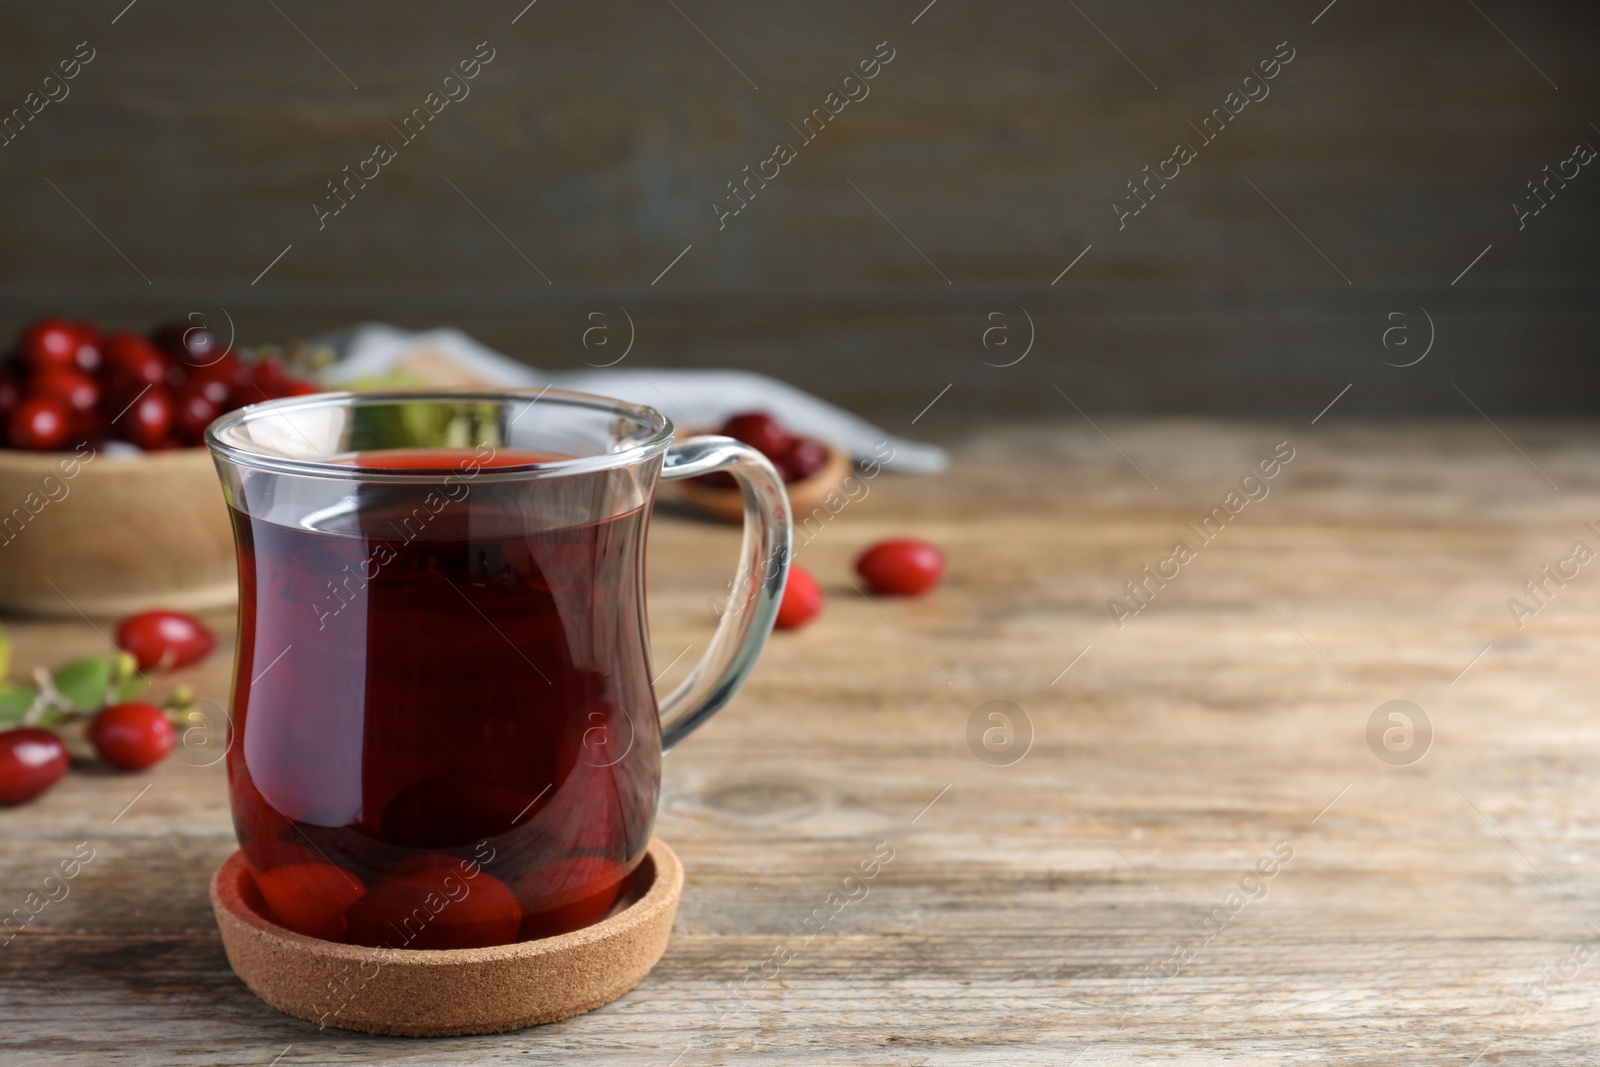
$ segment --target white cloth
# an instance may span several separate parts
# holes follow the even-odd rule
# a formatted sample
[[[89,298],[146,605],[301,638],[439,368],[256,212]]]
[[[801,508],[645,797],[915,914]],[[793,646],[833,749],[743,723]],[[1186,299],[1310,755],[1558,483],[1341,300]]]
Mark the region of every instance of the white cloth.
[[[864,419],[776,379],[745,371],[685,369],[625,369],[620,367],[558,372],[539,371],[487,348],[459,330],[444,328],[415,333],[371,322],[320,338],[316,343],[332,346],[340,359],[319,375],[323,383],[334,386],[388,374],[405,359],[427,352],[443,356],[474,378],[495,386],[533,388],[548,387],[607,396],[660,409],[686,433],[713,432],[728,416],[747,411],[765,411],[791,431],[840,445],[858,460],[877,458],[873,448],[886,440],[894,449],[890,470],[912,473],[938,473],[948,466],[948,454],[941,448],[892,436]]]

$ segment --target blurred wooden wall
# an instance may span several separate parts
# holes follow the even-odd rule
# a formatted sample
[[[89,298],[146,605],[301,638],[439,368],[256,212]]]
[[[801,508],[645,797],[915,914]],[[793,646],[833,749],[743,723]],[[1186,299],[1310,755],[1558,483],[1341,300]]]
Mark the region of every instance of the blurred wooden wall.
[[[770,4],[699,0],[340,3],[99,0],[91,3],[0,5],[0,109],[22,107],[84,40],[95,57],[0,149],[0,329],[49,310],[136,326],[194,310],[231,316],[244,343],[310,335],[363,319],[459,327],[540,367],[609,362],[635,329],[628,366],[731,366],[767,371],[904,427],[949,384],[917,430],[999,413],[1072,413],[1052,383],[1087,413],[1174,412],[1310,417],[1350,383],[1330,418],[1410,413],[1477,417],[1462,394],[1496,417],[1595,414],[1600,396],[1595,347],[1600,167],[1586,166],[1520,229],[1514,205],[1581,140],[1600,148],[1594,5],[1469,0],[1116,4],[915,0]],[[495,57],[409,144],[393,128],[483,42]],[[1193,129],[1284,42],[1295,56],[1209,145]],[[794,129],[883,43],[895,56],[810,144]],[[1184,140],[1198,156],[1121,230],[1113,206]],[[383,140],[397,155],[320,231],[314,204]],[[797,156],[721,229],[714,205],[783,140]]]

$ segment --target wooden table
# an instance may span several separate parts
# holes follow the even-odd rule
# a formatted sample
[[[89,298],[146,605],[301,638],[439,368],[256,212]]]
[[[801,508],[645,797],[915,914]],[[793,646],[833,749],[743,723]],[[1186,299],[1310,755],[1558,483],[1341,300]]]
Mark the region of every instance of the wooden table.
[[[1600,429],[1470,423],[1401,428],[1101,422],[1105,437],[1078,418],[971,437],[945,479],[880,478],[799,551],[830,597],[811,629],[777,636],[738,702],[669,759],[658,830],[683,856],[689,877],[669,952],[645,984],[610,1006],[562,1024],[497,1037],[419,1041],[322,1031],[259,1004],[229,973],[207,905],[207,876],[233,847],[221,770],[172,760],[151,775],[76,774],[37,804],[0,813],[0,910],[10,910],[80,841],[96,851],[69,891],[0,952],[0,1057],[8,1067],[42,1064],[707,1064],[1568,1063],[1600,1057],[1600,934],[1596,684],[1600,562],[1585,567],[1518,628],[1506,602],[1580,541],[1600,549]],[[651,575],[656,659],[679,676],[703,645],[735,533],[664,515],[655,526]],[[866,600],[847,585],[849,562],[865,543],[908,532],[941,544],[951,560],[944,586],[923,600]],[[1295,457],[1206,545],[1189,529],[1283,440]],[[1367,743],[1369,717],[1391,699],[1420,706],[1435,734],[1427,755],[1398,751]],[[19,666],[95,650],[102,640],[83,624],[16,624]],[[1120,629],[1106,603],[1182,539],[1196,554]],[[226,666],[220,657],[189,676],[205,694],[224,698]],[[892,856],[869,882],[843,882],[873,852]],[[1013,701],[1011,735],[981,705]]]

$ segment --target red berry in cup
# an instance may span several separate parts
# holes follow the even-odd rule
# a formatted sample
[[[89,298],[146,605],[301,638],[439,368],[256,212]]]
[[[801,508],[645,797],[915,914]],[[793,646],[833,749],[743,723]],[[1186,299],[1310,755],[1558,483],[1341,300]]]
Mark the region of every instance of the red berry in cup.
[[[29,366],[36,370],[51,366],[70,368],[75,366],[79,348],[84,338],[78,327],[68,320],[57,318],[47,318],[36,321],[24,331],[21,341],[22,354]]]
[[[35,395],[52,397],[62,401],[77,416],[85,415],[97,407],[101,398],[101,388],[94,378],[76,369],[52,367],[37,372],[31,384]]]
[[[256,886],[275,919],[283,926],[297,933],[327,941],[340,942],[345,940],[348,929],[347,913],[350,907],[367,894],[367,887],[357,876],[341,868],[322,862],[304,862],[275,867],[255,876]]]
[[[116,647],[133,655],[141,671],[156,669],[169,670],[195,663],[213,650],[215,639],[211,632],[194,617],[181,612],[166,610],[153,610],[130,616],[120,621],[116,630]]]
[[[410,784],[398,792],[385,806],[378,821],[384,841],[408,848],[445,848],[467,837],[473,840],[500,836],[513,830],[522,819],[538,812],[539,795],[503,787],[467,776],[439,776]],[[429,854],[423,858],[439,859],[443,854]],[[400,867],[390,873],[402,873]]]
[[[241,836],[241,840],[249,840],[249,846],[245,853],[253,868],[261,871],[294,864],[321,864],[326,862],[325,857],[314,848],[303,843],[305,839],[296,832],[293,840],[277,837],[251,839]],[[275,829],[280,832],[293,825],[279,813],[277,819],[282,825]],[[241,826],[239,817],[236,813],[235,820],[236,830]]]
[[[798,437],[793,439],[791,445],[776,461],[785,481],[790,483],[802,480],[818,472],[827,464],[828,452],[825,446],[812,439]]]
[[[553,936],[590,926],[602,919],[616,901],[624,885],[624,869],[613,861],[599,857],[579,856],[557,860],[539,867],[515,882],[514,888],[523,912],[518,939],[527,940]]]
[[[806,625],[821,612],[823,601],[821,588],[811,574],[799,566],[791,566],[788,573],[787,582],[776,618],[775,625],[778,629],[797,629]]]
[[[434,871],[439,872],[454,872],[463,877],[475,877],[482,867],[474,860],[467,860],[448,853],[423,853],[404,858],[384,872],[386,877]]]
[[[944,557],[938,549],[928,543],[911,539],[894,539],[877,543],[868,549],[856,562],[856,570],[875,592],[903,595],[919,595],[934,587],[942,575]]]
[[[791,435],[772,417],[764,413],[753,412],[736,415],[726,421],[719,432],[753,447],[760,451],[770,459],[775,459],[783,454],[790,447]]]
[[[14,805],[29,801],[43,793],[61,779],[68,769],[69,759],[65,747],[57,735],[46,729],[26,727],[0,731],[0,804]]]
[[[415,861],[409,861],[412,868],[386,877],[348,909],[348,942],[373,947],[424,949],[478,948],[515,942],[523,918],[517,898],[505,883],[476,867],[463,868],[455,857],[442,857],[450,862],[418,870]]]
[[[115,767],[125,770],[141,770],[156,764],[170,754],[176,743],[176,730],[161,709],[148,703],[131,702],[105,707],[93,717],[87,729],[87,737],[102,760]]]
[[[70,433],[70,411],[65,403],[53,397],[37,396],[21,401],[13,411],[8,421],[8,437],[12,446],[21,449],[40,451],[58,450],[63,447]]]

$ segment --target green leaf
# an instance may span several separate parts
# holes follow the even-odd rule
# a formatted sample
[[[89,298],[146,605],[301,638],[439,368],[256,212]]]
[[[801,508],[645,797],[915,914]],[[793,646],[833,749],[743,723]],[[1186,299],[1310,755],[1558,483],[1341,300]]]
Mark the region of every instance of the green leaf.
[[[12,723],[19,722],[38,696],[38,690],[34,687],[0,682],[0,723]]]
[[[9,633],[4,627],[0,625],[0,681],[8,675],[11,661],[11,642]]]
[[[98,657],[89,657],[69,662],[52,673],[52,681],[55,687],[76,709],[87,711],[97,710],[105,705],[116,667],[116,660],[110,656]]]
[[[123,703],[129,701],[139,694],[148,684],[148,678],[135,674],[112,682],[106,698],[106,704]]]
[[[112,675],[105,700],[107,705],[129,701],[148,685],[148,678],[138,671],[136,659],[128,652],[119,652],[115,658]]]

